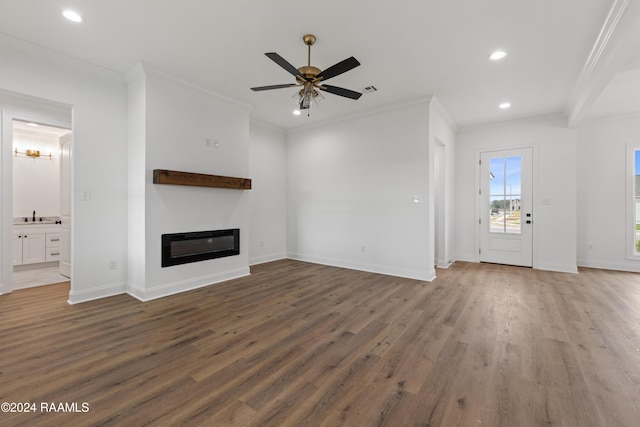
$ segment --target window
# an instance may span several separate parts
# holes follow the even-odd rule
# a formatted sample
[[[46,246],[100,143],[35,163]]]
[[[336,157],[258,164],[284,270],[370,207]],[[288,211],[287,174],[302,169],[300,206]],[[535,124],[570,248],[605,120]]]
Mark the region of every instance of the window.
[[[634,212],[633,217],[633,254],[636,256],[640,255],[640,149],[635,149],[633,155],[633,208]]]
[[[521,190],[522,158],[518,156],[516,157],[492,158],[490,164],[490,193],[489,197],[490,209],[490,233],[504,233],[521,234]]]
[[[628,226],[627,239],[627,258],[632,259],[640,259],[640,147],[634,146],[627,146],[627,177],[628,181],[627,190],[627,222]]]

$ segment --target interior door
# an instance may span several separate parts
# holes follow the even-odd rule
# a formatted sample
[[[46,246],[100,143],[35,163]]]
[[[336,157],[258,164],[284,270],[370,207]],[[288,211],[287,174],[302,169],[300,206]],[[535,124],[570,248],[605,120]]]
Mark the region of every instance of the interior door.
[[[532,148],[517,149],[485,152],[480,154],[480,217],[479,221],[480,233],[480,261],[521,266],[532,267],[533,241],[532,177]]]
[[[59,274],[71,278],[71,172],[72,136],[70,134],[60,137],[61,151],[60,177],[61,213],[61,232],[59,270]]]

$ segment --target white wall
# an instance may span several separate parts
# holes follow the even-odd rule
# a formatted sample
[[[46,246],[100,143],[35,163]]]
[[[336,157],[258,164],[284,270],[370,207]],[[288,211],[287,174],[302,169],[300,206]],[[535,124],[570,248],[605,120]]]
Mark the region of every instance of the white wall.
[[[455,241],[454,237],[455,229],[455,156],[456,129],[450,117],[435,97],[430,100],[430,122],[429,126],[430,144],[430,194],[433,205],[433,215],[435,232],[434,239],[434,257],[437,267],[446,268],[455,260]]]
[[[287,236],[289,257],[302,260],[426,280],[434,279],[433,236],[429,226],[429,99],[418,103],[344,121],[291,133],[287,142],[288,186]],[[414,195],[421,199],[422,203],[413,203]]]
[[[73,175],[72,283],[69,301],[74,302],[110,295],[124,291],[126,279],[127,227],[127,103],[126,86],[122,78],[101,70],[76,63],[69,59],[60,58],[5,36],[0,36],[0,56],[3,64],[0,68],[0,89],[52,101],[70,106],[73,110],[74,152],[72,169]],[[111,259],[119,261],[119,268],[114,270],[109,269]],[[82,192],[91,193],[91,201],[82,201]],[[10,198],[9,191],[3,191],[2,199]],[[12,111],[15,106],[7,105],[5,111]],[[3,212],[2,222],[10,221]],[[6,266],[3,249],[2,266]]]
[[[578,128],[578,240],[577,245],[579,266],[635,271],[640,271],[640,261],[626,259],[626,249],[628,228],[626,215],[627,199],[627,187],[626,150],[627,144],[640,144],[640,117],[636,116],[601,121],[584,124]]]
[[[248,262],[249,244],[249,190],[241,190],[152,184],[153,169],[163,169],[237,177],[249,177],[249,108],[228,101],[159,73],[148,66],[144,66],[144,91],[138,88],[132,96],[144,96],[144,116],[144,135],[138,133],[132,144],[144,143],[144,165],[137,164],[130,173],[140,180],[139,169],[144,167],[145,190],[144,195],[144,254],[130,253],[130,258],[145,259],[144,283],[130,282],[129,291],[143,301],[249,274]],[[168,267],[161,267],[161,234],[222,229],[240,228],[240,255]],[[140,245],[129,245],[130,251],[135,251]],[[138,151],[140,147],[132,147],[130,151]],[[136,103],[130,96],[129,105]],[[135,114],[140,115],[139,108]]]
[[[14,130],[13,135],[13,147],[23,154],[27,149],[38,150],[42,153],[38,159],[21,154],[13,157],[13,216],[31,218],[35,209],[37,217],[45,217],[60,216],[60,151],[59,138],[55,136],[33,132]]]
[[[249,261],[252,265],[279,259],[286,258],[286,226],[287,218],[286,214],[287,200],[286,190],[287,186],[286,136],[282,131],[263,124],[252,121],[250,125],[250,176],[252,180],[252,189],[249,194],[250,201],[249,227],[251,231],[249,243]]]
[[[487,126],[461,129],[456,138],[456,237],[457,259],[478,262],[478,209],[477,205],[478,181],[477,156],[480,151],[521,147],[534,147],[533,205],[534,237],[533,267],[539,269],[569,272],[577,272],[576,247],[576,197],[577,187],[576,130],[566,128],[566,120],[560,118],[539,118],[527,120],[501,123]],[[549,202],[545,206],[541,203],[544,198]]]
[[[127,256],[128,278],[127,288],[144,290],[146,281],[146,215],[145,194],[147,182],[146,175],[146,80],[144,70],[140,63],[127,74],[128,86],[128,252]]]

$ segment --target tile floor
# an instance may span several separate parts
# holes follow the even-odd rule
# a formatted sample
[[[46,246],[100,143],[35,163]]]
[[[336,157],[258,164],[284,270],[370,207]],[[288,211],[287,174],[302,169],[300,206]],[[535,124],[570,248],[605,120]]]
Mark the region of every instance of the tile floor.
[[[60,267],[56,266],[51,267],[48,267],[14,271],[13,276],[13,286],[14,290],[27,288],[68,281],[70,279],[58,273]]]

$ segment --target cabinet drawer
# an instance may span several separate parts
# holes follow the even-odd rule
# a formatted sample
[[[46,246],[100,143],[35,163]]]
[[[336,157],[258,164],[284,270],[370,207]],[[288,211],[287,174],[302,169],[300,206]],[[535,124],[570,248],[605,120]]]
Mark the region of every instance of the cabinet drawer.
[[[59,247],[60,245],[60,233],[46,233],[46,246],[47,248],[52,247]]]
[[[54,261],[58,261],[60,258],[60,248],[54,248],[56,247],[52,248],[47,248],[46,251],[46,262]]]

